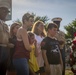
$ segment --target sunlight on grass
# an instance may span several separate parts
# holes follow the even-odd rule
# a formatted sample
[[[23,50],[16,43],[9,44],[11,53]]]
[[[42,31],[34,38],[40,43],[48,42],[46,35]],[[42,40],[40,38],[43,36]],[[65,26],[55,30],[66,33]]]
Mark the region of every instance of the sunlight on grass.
[[[71,72],[73,71],[67,70],[65,71],[65,75],[75,75]]]

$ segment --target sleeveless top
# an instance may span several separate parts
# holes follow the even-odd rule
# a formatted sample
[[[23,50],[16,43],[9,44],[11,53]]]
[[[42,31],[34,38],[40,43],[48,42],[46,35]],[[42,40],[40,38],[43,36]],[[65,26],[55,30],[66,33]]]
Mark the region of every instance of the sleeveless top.
[[[27,50],[24,45],[23,41],[19,41],[17,40],[15,48],[15,54],[14,52],[13,58],[25,58],[29,59],[30,57],[30,51]]]

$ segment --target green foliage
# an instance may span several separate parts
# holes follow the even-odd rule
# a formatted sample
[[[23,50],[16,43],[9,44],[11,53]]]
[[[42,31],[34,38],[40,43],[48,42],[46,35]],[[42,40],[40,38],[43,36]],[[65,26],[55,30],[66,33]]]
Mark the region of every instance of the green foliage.
[[[45,23],[45,27],[44,25],[45,29],[46,30],[48,23],[46,22],[50,19],[46,16],[41,16],[43,17],[39,16],[36,16],[35,18],[35,22],[39,20]]]
[[[76,31],[76,19],[71,22],[73,23],[70,23],[66,26],[64,26],[65,31],[66,29],[66,34],[65,35],[67,40],[68,38],[73,39],[74,38],[74,34]]]
[[[35,22],[39,20],[44,22],[45,23],[50,19],[46,16],[40,17],[42,16],[36,16],[35,18]]]
[[[31,14],[35,17],[34,22],[35,22],[39,20],[44,22],[45,24],[45,30],[46,28],[46,27],[48,23],[46,22],[50,19],[46,16],[41,16],[43,17],[39,16],[35,16],[37,15],[33,13]],[[22,26],[22,22],[18,19],[15,21],[13,22],[17,22],[21,24]],[[31,31],[32,27],[30,27],[29,29],[28,27],[28,31]]]
[[[13,22],[17,22],[22,25],[22,22],[18,19],[15,21]]]

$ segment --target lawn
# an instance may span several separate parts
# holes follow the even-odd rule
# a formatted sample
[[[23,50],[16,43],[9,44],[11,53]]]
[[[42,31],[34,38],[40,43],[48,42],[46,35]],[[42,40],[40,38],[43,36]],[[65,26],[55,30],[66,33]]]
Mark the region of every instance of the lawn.
[[[65,73],[65,75],[74,75],[71,70],[66,70]]]

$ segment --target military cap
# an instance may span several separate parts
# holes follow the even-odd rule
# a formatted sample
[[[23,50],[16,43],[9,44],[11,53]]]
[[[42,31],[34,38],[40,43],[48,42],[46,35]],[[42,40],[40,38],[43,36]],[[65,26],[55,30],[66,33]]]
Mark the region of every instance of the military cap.
[[[62,21],[62,18],[58,17],[56,17],[52,19],[53,23],[55,21]]]

